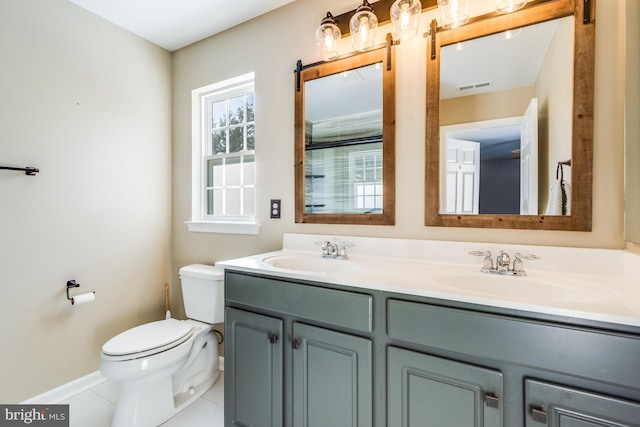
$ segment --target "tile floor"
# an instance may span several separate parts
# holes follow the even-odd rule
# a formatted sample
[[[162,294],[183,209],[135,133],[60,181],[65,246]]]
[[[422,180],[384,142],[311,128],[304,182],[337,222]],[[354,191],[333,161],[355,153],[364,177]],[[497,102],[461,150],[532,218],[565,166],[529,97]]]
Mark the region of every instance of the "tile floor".
[[[108,381],[91,389],[78,394],[61,403],[70,405],[70,427],[110,427],[114,409],[119,390],[117,384]],[[217,427],[223,427],[224,423],[223,409],[224,403],[224,375],[222,371],[219,380],[201,397],[182,411],[161,426],[166,427],[198,427],[202,426]]]

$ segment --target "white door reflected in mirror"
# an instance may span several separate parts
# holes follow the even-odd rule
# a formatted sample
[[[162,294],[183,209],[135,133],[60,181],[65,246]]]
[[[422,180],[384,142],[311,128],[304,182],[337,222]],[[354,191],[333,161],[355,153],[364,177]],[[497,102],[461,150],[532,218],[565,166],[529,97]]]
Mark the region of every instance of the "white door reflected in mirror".
[[[451,214],[459,213],[462,214],[479,214],[479,208],[480,158],[480,143],[451,137],[447,137],[446,142],[446,180],[444,180],[446,187],[445,191],[442,193],[446,195],[446,213]]]
[[[447,175],[440,180],[443,184],[441,205],[447,214],[515,214],[536,215],[538,211],[538,178],[537,99],[533,98],[523,116],[446,126],[441,127],[441,139],[445,146],[441,151],[443,156],[441,169]]]

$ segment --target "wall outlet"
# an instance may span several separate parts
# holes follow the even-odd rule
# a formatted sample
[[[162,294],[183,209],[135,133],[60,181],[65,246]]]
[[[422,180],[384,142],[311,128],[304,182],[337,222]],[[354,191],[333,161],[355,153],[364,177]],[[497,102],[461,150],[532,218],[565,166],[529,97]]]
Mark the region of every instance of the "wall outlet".
[[[270,217],[273,218],[279,219],[281,216],[281,200],[279,199],[272,199],[270,202]]]

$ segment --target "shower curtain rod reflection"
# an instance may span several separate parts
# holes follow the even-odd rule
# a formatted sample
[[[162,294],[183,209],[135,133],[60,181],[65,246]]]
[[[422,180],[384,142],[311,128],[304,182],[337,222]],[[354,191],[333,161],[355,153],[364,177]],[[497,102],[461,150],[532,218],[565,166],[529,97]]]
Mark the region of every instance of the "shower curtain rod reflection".
[[[21,168],[17,167],[5,166],[0,166],[0,169],[3,170],[24,171],[26,175],[35,176],[38,172],[39,174],[39,169],[34,167],[27,167]]]

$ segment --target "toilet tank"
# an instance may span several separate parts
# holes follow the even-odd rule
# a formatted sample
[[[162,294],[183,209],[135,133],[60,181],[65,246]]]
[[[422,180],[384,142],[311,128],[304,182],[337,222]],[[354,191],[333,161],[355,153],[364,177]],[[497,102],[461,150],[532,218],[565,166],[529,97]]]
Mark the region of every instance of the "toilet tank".
[[[220,323],[224,322],[224,269],[210,265],[198,264],[194,264],[182,267],[179,271],[183,296],[185,311],[188,318],[211,324]]]

